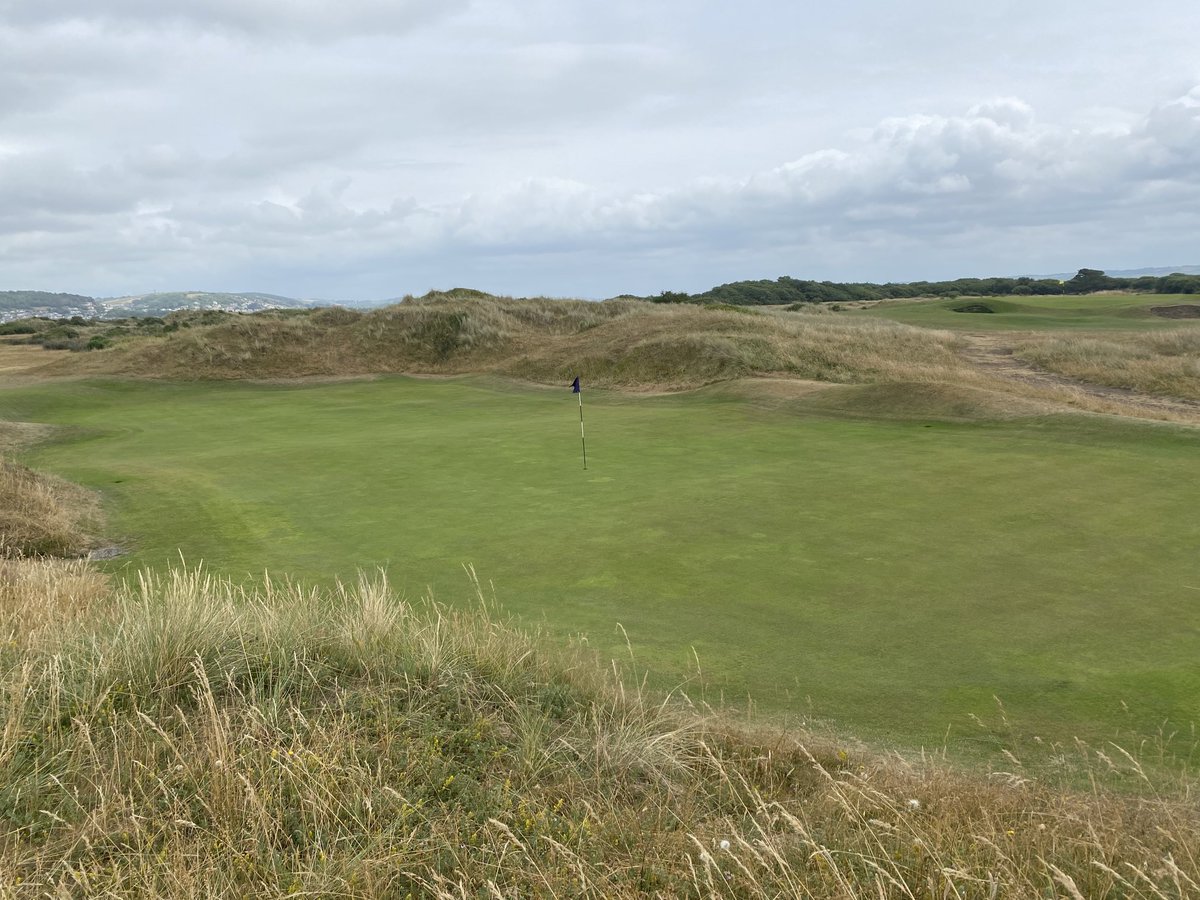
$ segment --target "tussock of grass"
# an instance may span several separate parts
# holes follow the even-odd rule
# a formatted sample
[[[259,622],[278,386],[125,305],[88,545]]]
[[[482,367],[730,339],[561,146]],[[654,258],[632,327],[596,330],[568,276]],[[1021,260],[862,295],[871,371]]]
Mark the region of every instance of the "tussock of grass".
[[[92,601],[87,612],[52,630],[23,616],[33,593],[44,590],[58,609],[72,592],[44,568],[0,581],[0,616],[19,622],[0,656],[0,895],[447,897],[483,896],[1004,897],[1055,896],[1185,897],[1200,892],[1200,823],[1183,781],[1161,790],[1144,777],[1145,799],[1104,793],[1074,794],[1039,784],[1013,760],[1013,773],[989,778],[960,774],[939,764],[874,758],[743,728],[626,690],[618,674],[500,623],[483,602],[467,613],[402,601],[380,576],[324,593],[282,583],[249,590],[192,570],[151,576]],[[1079,747],[1067,756],[1099,776],[1107,765],[1144,778],[1135,758]],[[85,576],[77,564],[60,569],[67,584]]]
[[[887,322],[782,313],[764,314],[691,306],[667,306],[631,300],[606,301],[514,300],[461,292],[429,295],[372,312],[331,309],[302,314],[267,313],[227,318],[212,325],[197,325],[162,336],[132,340],[105,352],[78,356],[58,364],[59,370],[190,378],[264,378],[352,375],[397,372],[446,374],[486,372],[554,384],[581,374],[593,386],[681,389],[741,376],[771,373],[833,381],[918,380],[944,379],[965,369],[954,353],[951,335]]]
[[[52,640],[56,630],[89,610],[94,603],[109,596],[108,579],[84,560],[66,560],[47,558],[0,558],[0,623],[0,641],[11,647],[22,645],[46,635]]]
[[[54,476],[36,472],[0,456],[0,556],[74,556],[86,551],[92,540],[91,530],[98,518],[99,508],[95,498],[85,489]]]
[[[1163,396],[1200,400],[1200,329],[1185,327],[1163,331],[1109,335],[1101,337],[1066,336],[1030,339],[1015,349],[1019,357],[1044,369],[1076,379]]]

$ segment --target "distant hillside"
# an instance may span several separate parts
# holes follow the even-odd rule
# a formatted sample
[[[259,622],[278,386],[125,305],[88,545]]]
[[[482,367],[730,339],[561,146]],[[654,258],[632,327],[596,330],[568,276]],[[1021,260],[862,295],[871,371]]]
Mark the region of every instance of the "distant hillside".
[[[14,291],[0,291],[0,322],[35,316],[69,317],[75,315],[93,317],[100,314],[103,309],[102,304],[94,298],[76,294],[21,290]]]
[[[312,302],[278,295],[254,292],[233,293],[192,291],[194,292],[161,292],[104,299],[100,301],[106,310],[105,317],[136,316],[161,316],[178,310],[217,310],[249,312],[283,308],[306,308],[312,306]]]
[[[1109,276],[1124,278],[1136,278],[1148,276],[1155,277],[1161,277],[1173,274],[1200,275],[1200,265],[1188,265],[1186,266],[1156,267],[1122,270],[1105,270]],[[1063,275],[1046,276],[1050,278],[1064,279],[1072,277],[1071,273]]]
[[[67,318],[74,317],[106,319],[129,317],[160,317],[179,310],[220,310],[238,312],[251,312],[282,308],[309,308],[318,302],[256,292],[230,293],[196,291],[192,292],[160,292],[109,298],[97,298],[80,295],[31,291],[0,291],[0,322],[35,317]]]

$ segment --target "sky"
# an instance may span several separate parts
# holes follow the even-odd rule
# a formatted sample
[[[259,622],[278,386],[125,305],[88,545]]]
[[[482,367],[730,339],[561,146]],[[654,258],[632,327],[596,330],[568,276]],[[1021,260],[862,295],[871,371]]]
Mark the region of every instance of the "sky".
[[[460,286],[519,296],[587,297],[691,291],[749,277],[897,281],[1200,264],[1200,5],[1193,0],[1033,0],[798,3],[792,0],[112,0],[0,0],[0,289],[37,289],[109,296],[163,290],[258,291],[355,303]]]

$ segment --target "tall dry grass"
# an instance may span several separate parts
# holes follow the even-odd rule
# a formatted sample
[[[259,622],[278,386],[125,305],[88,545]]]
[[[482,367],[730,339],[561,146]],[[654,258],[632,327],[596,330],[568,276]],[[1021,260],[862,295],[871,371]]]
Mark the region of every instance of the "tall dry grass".
[[[1126,333],[1094,337],[1070,335],[1032,338],[1020,344],[1015,351],[1017,356],[1048,371],[1084,381],[1163,396],[1200,400],[1200,328],[1183,327],[1167,330],[1142,333]]]
[[[86,551],[93,541],[93,532],[99,520],[99,505],[94,495],[80,487],[57,477],[35,471],[0,456],[0,556],[75,556]]]
[[[91,610],[94,605],[110,596],[108,578],[85,561],[48,558],[11,558],[0,558],[0,642],[12,647],[47,636],[53,641],[57,629]]]
[[[619,673],[504,624],[481,594],[466,612],[402,600],[379,575],[325,593],[282,582],[249,589],[192,570],[147,576],[82,604],[67,600],[86,573],[75,563],[59,571],[44,567],[0,582],[0,616],[20,623],[0,651],[0,896],[327,897],[755,897],[870,898],[1111,897],[1178,898],[1200,895],[1200,821],[1186,774],[1163,784],[1116,748],[1062,750],[1097,780],[1091,792],[1073,792],[1045,784],[1017,759],[995,776],[965,774],[937,761],[872,756],[792,735],[747,729],[674,700],[655,699],[630,690]],[[1111,793],[1102,787],[1108,766],[1142,782],[1141,794]],[[56,628],[22,614],[41,591],[54,598]]]
[[[397,372],[446,374],[486,372],[553,384],[581,374],[590,384],[632,388],[685,388],[748,375],[775,374],[829,381],[944,380],[967,370],[955,353],[952,335],[875,320],[854,320],[799,313],[745,311],[617,300],[598,303],[558,300],[515,300],[460,292],[430,295],[371,312],[327,308],[303,315],[265,313],[182,329],[165,336],[132,340],[112,350],[75,356],[57,363],[57,372],[102,372],[160,377],[255,378],[356,375]]]

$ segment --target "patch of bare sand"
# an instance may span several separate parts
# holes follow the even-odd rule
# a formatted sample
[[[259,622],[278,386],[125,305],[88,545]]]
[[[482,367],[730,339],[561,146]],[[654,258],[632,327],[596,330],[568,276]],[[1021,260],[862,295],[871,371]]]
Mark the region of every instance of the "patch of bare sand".
[[[1181,305],[1161,306],[1151,307],[1151,313],[1156,316],[1164,318],[1175,319],[1191,319],[1200,318],[1200,304],[1179,304]]]

